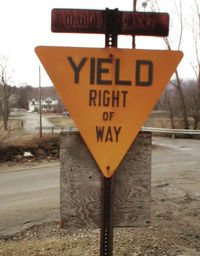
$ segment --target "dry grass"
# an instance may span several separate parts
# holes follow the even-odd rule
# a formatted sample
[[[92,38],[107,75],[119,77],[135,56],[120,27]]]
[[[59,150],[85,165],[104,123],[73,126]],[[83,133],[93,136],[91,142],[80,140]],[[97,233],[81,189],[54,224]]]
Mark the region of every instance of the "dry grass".
[[[25,256],[29,255],[34,256],[72,256],[78,256],[99,255],[99,230],[90,230],[89,233],[87,229],[82,231],[76,230],[77,231],[63,230],[59,229],[57,223],[52,225],[49,223],[46,225],[36,226],[20,235],[17,237],[17,241],[11,240],[10,241],[0,240],[0,256]]]
[[[9,132],[2,130],[0,130],[0,144],[4,143],[9,137]]]
[[[86,256],[91,255],[91,249],[92,251],[92,255],[98,255],[98,248],[94,248],[95,243],[96,244],[94,240],[94,245],[92,245],[91,239],[87,239],[87,238],[75,240],[71,239],[66,240],[68,239],[61,238],[63,239],[50,239],[39,241],[33,241],[35,240],[29,241],[22,241],[5,243],[1,244],[0,255],[3,256],[29,256],[27,255],[36,256],[51,256],[49,255],[62,256]]]
[[[22,128],[21,127],[21,120],[19,119],[11,119],[9,120],[8,121],[8,127],[10,131],[14,130]],[[0,120],[0,130],[3,130],[4,125],[2,120]]]
[[[39,134],[33,134],[26,132],[22,129],[16,129],[18,130],[6,131],[0,131],[1,133],[0,137],[0,141],[2,141],[4,145],[17,145],[21,146],[27,143],[30,143],[31,145],[31,141],[39,139]],[[49,135],[44,134],[45,137]]]
[[[61,127],[76,127],[73,120],[70,117],[68,118],[64,116],[59,116],[59,115],[55,117],[49,117],[48,120],[56,126]]]
[[[180,230],[180,227],[183,223],[175,219],[162,219],[153,217],[154,219],[152,224],[150,227],[140,228],[118,228],[114,229],[113,255],[118,256],[168,256],[189,255],[193,256],[200,255],[194,252],[199,249],[199,244],[198,233],[196,233],[196,238],[194,227],[189,225],[184,225],[184,230]],[[60,230],[50,223],[46,223],[48,224],[35,227],[26,231],[21,235],[13,237],[9,240],[4,239],[0,240],[0,256],[82,256],[94,256],[99,255],[100,239],[100,230]],[[195,254],[181,254],[186,249],[192,249]],[[190,235],[194,233],[194,237]]]
[[[170,119],[169,114],[166,113],[152,112],[149,117],[146,121],[144,125],[144,126],[148,127],[165,128],[172,128],[171,120]],[[184,126],[184,122],[182,118],[174,118],[174,124],[176,129],[182,129]],[[193,126],[193,118],[189,117],[188,119],[191,130]]]
[[[14,139],[14,144],[16,141],[15,139],[21,139],[19,140],[23,139],[25,134],[21,128],[21,121],[19,120],[9,120],[8,125],[9,128],[6,132],[4,129],[3,122],[4,121],[0,120],[0,143],[8,143]]]
[[[13,144],[22,144],[27,142],[25,141],[30,141],[39,138],[39,132],[34,134],[30,134],[30,133],[25,131],[24,129],[20,128],[21,123],[20,120],[9,120],[9,124],[8,125],[10,129],[7,131],[4,130],[3,125],[3,121],[0,120],[0,143]],[[56,126],[61,127],[75,127],[75,125],[72,119],[71,118],[67,118],[63,116],[59,115],[55,115],[53,118],[51,114],[48,119]],[[49,136],[44,133],[43,132],[43,136],[45,137]]]
[[[0,163],[4,163],[7,162],[12,163],[30,161],[39,161],[47,159],[49,161],[53,160],[57,160],[59,157],[59,134],[44,134],[41,139],[38,135],[26,134],[22,135],[21,133],[15,133],[15,135],[11,135],[7,140],[0,144]],[[28,152],[32,154],[32,156],[30,157],[26,157],[24,152]]]

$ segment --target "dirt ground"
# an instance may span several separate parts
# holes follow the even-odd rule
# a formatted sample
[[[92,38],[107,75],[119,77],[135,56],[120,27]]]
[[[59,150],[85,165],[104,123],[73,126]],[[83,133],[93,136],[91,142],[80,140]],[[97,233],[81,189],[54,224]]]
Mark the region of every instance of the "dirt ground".
[[[152,191],[151,214],[151,222],[148,227],[122,228],[114,230],[114,242],[113,255],[118,256],[195,256],[200,255],[200,160],[199,158],[200,140],[185,140],[181,139],[173,140],[165,138],[154,138],[152,165]],[[46,223],[41,223],[21,232],[8,236],[0,237],[0,256],[14,255],[16,256],[35,255],[65,255],[70,256],[87,255],[99,255],[99,230],[64,230],[59,228],[59,220]]]

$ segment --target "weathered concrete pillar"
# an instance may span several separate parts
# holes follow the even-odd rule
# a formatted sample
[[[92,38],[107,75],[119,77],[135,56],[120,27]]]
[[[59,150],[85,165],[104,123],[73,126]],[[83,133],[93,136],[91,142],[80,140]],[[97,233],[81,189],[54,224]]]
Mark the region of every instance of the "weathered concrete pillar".
[[[100,214],[101,178],[102,174],[84,142],[83,141],[78,131],[61,132],[60,163],[61,163],[60,184],[60,200],[61,226],[65,228],[100,228]],[[149,223],[150,219],[151,181],[151,133],[147,132],[140,132],[121,163],[114,175],[115,188],[114,209],[114,227],[122,227],[145,226]]]

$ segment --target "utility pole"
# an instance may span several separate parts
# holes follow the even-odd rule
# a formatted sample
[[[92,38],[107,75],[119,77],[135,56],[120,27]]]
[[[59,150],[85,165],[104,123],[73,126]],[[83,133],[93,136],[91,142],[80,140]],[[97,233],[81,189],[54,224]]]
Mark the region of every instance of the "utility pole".
[[[39,109],[40,123],[40,139],[42,136],[42,113],[41,98],[41,74],[40,65],[39,68]]]
[[[132,48],[135,49],[136,48],[135,35],[133,35],[132,38]],[[137,0],[133,0],[133,11],[136,11]]]

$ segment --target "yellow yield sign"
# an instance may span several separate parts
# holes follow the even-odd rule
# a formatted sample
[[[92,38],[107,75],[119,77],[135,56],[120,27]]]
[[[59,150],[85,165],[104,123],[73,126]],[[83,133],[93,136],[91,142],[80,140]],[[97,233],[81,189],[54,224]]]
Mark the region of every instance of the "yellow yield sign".
[[[180,61],[183,55],[182,52],[176,51],[146,50],[140,50],[109,48],[97,49],[99,48],[82,48],[52,47],[40,46],[36,48],[36,53],[53,83],[59,95],[74,121],[79,130],[81,135],[97,163],[103,174],[107,178],[112,176],[131,145],[164,89]]]

